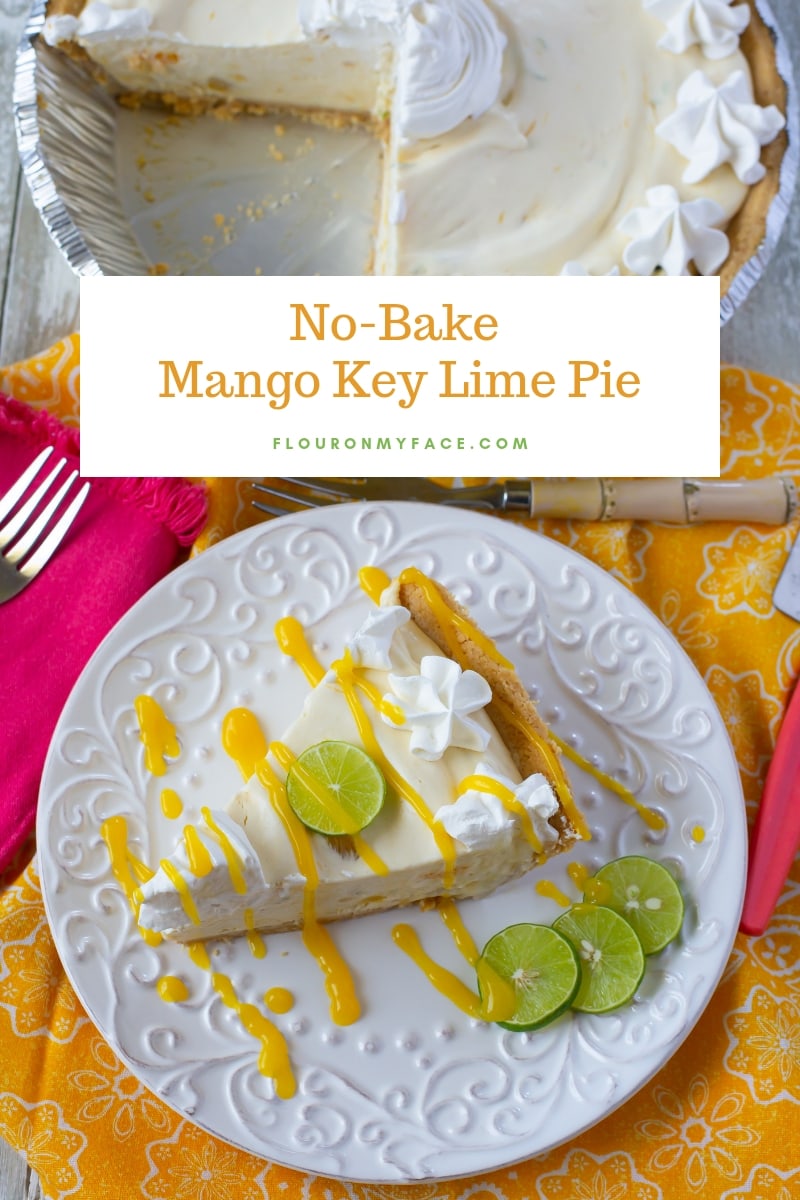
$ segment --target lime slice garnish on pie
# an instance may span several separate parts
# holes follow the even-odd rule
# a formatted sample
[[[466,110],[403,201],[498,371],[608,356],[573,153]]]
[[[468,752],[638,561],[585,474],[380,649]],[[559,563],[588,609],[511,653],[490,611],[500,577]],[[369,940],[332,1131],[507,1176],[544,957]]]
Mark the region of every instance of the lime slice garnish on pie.
[[[581,970],[578,958],[571,944],[551,927],[529,923],[521,923],[504,928],[486,943],[477,966],[479,989],[483,997],[482,971],[487,967],[513,986],[516,997],[516,1007],[510,1018],[496,1022],[506,1029],[517,1031],[537,1029],[549,1023],[570,1007],[581,983]]]
[[[646,956],[658,952],[680,933],[684,915],[684,901],[673,875],[663,865],[641,856],[627,856],[608,863],[599,870],[588,885],[585,900],[596,899],[599,903],[615,910],[629,922],[639,937]]]
[[[553,928],[569,940],[577,953],[581,963],[582,981],[572,1006],[576,1010],[592,1013],[602,1013],[612,1010],[629,1001],[635,993],[643,976],[645,965],[645,958],[641,943],[630,924],[612,909],[592,904],[578,904],[553,922]]]
[[[286,786],[289,803],[300,820],[311,829],[327,835],[351,835],[357,833],[370,823],[381,809],[386,795],[386,784],[383,774],[372,758],[360,748],[349,743],[331,740],[319,743],[307,749],[294,761],[288,772]]]

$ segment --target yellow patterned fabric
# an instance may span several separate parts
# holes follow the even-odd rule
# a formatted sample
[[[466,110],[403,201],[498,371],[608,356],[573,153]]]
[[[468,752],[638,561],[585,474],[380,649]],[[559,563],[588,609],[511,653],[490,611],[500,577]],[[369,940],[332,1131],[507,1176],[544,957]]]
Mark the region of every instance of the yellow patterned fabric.
[[[261,1161],[219,1142],[167,1108],[129,1074],[88,1019],[64,975],[48,929],[33,860],[7,872],[0,896],[0,1134],[27,1156],[50,1200],[76,1195],[85,1200],[268,1200],[682,1200],[793,1200],[800,1195],[800,868],[796,862],[767,935],[753,940],[739,934],[724,977],[697,1026],[667,1065],[626,1104],[588,1132],[544,1155],[478,1178],[410,1186],[370,1186],[329,1180],[298,1172]],[[789,691],[800,670],[800,626],[772,609],[771,593],[800,521],[789,528],[715,524],[685,529],[622,522],[605,525],[539,521],[535,527],[593,559],[640,596],[681,641],[719,705],[734,744],[750,816],[755,811]],[[722,469],[729,478],[786,471],[800,480],[800,389],[730,367],[722,372]],[[0,388],[74,421],[78,411],[78,339],[68,339],[40,359],[0,372]],[[211,514],[197,551],[252,522],[240,481],[210,480]]]

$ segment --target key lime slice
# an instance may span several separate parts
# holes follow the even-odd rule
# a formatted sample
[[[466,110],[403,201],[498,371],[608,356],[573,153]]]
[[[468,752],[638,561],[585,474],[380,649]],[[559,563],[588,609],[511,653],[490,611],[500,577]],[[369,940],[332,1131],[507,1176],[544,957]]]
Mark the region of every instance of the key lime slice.
[[[599,870],[588,885],[584,900],[596,899],[599,903],[615,910],[629,922],[638,936],[646,955],[657,953],[676,937],[680,931],[684,915],[684,903],[679,887],[669,870],[661,864],[641,856],[627,856],[608,863]]]
[[[383,774],[371,757],[358,747],[346,742],[330,740],[319,743],[305,750],[289,768],[286,784],[287,796],[292,808],[301,821],[312,830],[328,835],[351,835],[357,833],[370,823],[381,809],[386,795],[386,783]]]
[[[485,989],[481,974],[487,967],[513,986],[516,996],[516,1008],[508,1019],[497,1021],[504,1028],[515,1031],[538,1029],[554,1020],[570,1007],[581,983],[581,970],[577,955],[570,942],[549,926],[521,922],[501,930],[486,943],[477,965],[479,991],[483,999]]]
[[[644,974],[645,958],[641,943],[630,924],[613,909],[593,904],[578,904],[555,920],[552,926],[573,944],[580,960],[582,973],[581,984],[572,1006],[576,1010],[591,1013],[602,1013],[610,1011],[631,1000]]]

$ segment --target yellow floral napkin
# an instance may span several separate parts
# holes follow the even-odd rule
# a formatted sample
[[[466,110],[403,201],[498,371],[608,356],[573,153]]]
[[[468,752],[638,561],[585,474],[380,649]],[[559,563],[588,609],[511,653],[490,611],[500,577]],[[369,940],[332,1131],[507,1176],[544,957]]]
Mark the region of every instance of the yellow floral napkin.
[[[34,861],[7,872],[0,895],[0,1134],[27,1156],[50,1200],[79,1194],[82,1200],[268,1200],[687,1200],[792,1200],[800,1195],[800,867],[796,864],[767,935],[753,940],[739,935],[723,979],[695,1030],[665,1067],[619,1110],[572,1142],[508,1169],[461,1181],[392,1187],[335,1182],[299,1172],[261,1161],[215,1140],[163,1105],[129,1074],[87,1018],[64,975],[46,924]],[[753,815],[791,684],[800,671],[800,625],[772,609],[771,592],[800,522],[786,528],[717,524],[680,529],[624,522],[603,525],[542,521],[532,526],[590,557],[635,591],[675,634],[697,666],[723,714],[737,754],[749,815]],[[800,479],[800,390],[766,377],[729,367],[722,372],[722,470],[729,478],[786,472]],[[32,361],[0,372],[0,389],[69,420],[78,419],[78,340],[72,337]],[[253,521],[240,480],[210,480],[210,519],[195,552]]]

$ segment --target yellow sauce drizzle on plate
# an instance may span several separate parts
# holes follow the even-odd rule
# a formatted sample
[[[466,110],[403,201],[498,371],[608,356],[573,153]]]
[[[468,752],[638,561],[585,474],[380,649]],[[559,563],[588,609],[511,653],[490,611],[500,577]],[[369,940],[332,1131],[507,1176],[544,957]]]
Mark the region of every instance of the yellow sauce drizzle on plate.
[[[706,832],[702,826],[694,826],[691,831],[691,838],[697,843],[701,843],[705,840]]]
[[[612,777],[598,768],[571,746],[556,735],[551,734],[554,740],[564,754],[568,758],[615,794],[636,811],[643,821],[651,830],[658,831],[666,829],[666,821],[660,813],[641,804],[629,789]]]
[[[311,686],[316,688],[326,672],[316,658],[307,641],[304,629],[298,620],[293,617],[286,617],[279,620],[275,626],[275,633],[278,644],[283,653],[291,657],[301,668]]]
[[[270,1010],[278,1014],[283,1014],[291,1010],[294,1005],[294,995],[288,990],[281,987],[273,987],[266,992],[264,996],[265,1003]]]
[[[173,820],[179,818],[183,812],[183,804],[181,798],[173,789],[165,788],[161,791],[160,800],[162,813],[167,818]]]
[[[392,938],[396,945],[408,955],[437,991],[470,1017],[488,1021],[508,1020],[516,1009],[516,996],[513,986],[504,980],[485,964],[480,964],[478,953],[470,936],[463,926],[454,909],[442,910],[442,915],[452,932],[459,948],[478,971],[482,995],[475,994],[453,973],[431,958],[424,950],[416,932],[409,924],[399,924],[392,929]]]
[[[167,768],[166,757],[177,758],[181,752],[175,728],[154,698],[143,693],[134,699],[134,707],[140,730],[140,737],[145,749],[145,767],[153,775],[160,776],[165,774]]]
[[[603,881],[594,878],[589,868],[583,864],[576,862],[568,864],[567,873],[588,903],[602,904],[610,898],[611,892],[610,886]]]
[[[212,971],[212,984],[225,1005],[235,1011],[246,1031],[261,1043],[258,1061],[258,1068],[261,1074],[274,1080],[277,1096],[282,1099],[290,1099],[296,1093],[296,1083],[290,1062],[287,1044],[282,1034],[273,1023],[252,1004],[245,1003],[240,1000],[229,977],[223,973]]]
[[[468,963],[476,970],[479,982],[479,992],[481,999],[480,1017],[488,1021],[505,1020],[512,1016],[516,1006],[516,996],[514,986],[503,978],[486,962],[481,961],[478,949],[461,916],[455,902],[451,899],[442,899],[437,905],[443,922],[452,936],[455,946]]]
[[[568,908],[572,905],[573,901],[553,882],[548,880],[539,880],[535,886],[535,891],[540,895],[546,898],[553,900],[563,907]]]
[[[377,605],[383,592],[390,584],[391,580],[388,574],[380,568],[372,566],[363,566],[358,573],[359,584],[365,594]]]
[[[188,989],[184,981],[178,977],[172,976],[164,976],[157,982],[156,989],[161,999],[169,1003],[181,1002],[187,1000],[190,994]]]

